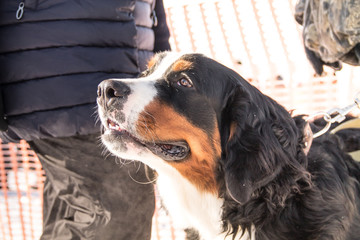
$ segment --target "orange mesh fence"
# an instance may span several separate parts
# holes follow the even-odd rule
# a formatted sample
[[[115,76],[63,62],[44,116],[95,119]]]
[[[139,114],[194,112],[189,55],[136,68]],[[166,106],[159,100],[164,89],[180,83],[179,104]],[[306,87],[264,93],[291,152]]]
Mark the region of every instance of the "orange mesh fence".
[[[0,204],[0,235],[4,240],[31,239],[37,239],[41,233],[42,227],[42,196],[44,177],[40,162],[34,153],[30,151],[28,145],[24,140],[17,144],[12,143],[6,144],[1,144],[0,153],[0,177],[1,181]]]
[[[326,111],[331,108],[345,105],[351,102],[356,92],[360,90],[360,81],[356,81],[360,75],[360,69],[347,66],[335,74],[331,69],[325,69],[326,75],[314,78],[314,73],[305,56],[302,44],[301,29],[294,21],[293,11],[296,0],[186,0],[180,1],[164,0],[167,14],[167,19],[171,34],[171,46],[174,51],[195,52],[203,53],[219,61],[238,72],[261,90],[278,101],[290,110],[294,109],[299,113],[313,113],[317,111]],[[42,196],[43,184],[45,176],[39,161],[33,152],[29,150],[27,142],[23,141],[19,144],[1,144],[0,155],[0,238],[6,240],[15,240],[38,239],[41,233],[42,220]],[[153,222],[152,240],[183,240],[185,236],[183,231],[174,227],[171,219],[157,201]]]

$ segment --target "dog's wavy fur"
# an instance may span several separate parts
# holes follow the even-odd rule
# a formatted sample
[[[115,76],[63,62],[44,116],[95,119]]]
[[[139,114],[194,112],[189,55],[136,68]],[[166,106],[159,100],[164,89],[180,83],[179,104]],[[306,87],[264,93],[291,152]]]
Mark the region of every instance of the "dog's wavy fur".
[[[342,140],[353,133],[346,134],[340,138],[335,135],[326,134],[314,140],[308,156],[304,152],[304,130],[306,123],[302,117],[292,118],[288,112],[281,106],[244,81],[240,76],[234,76],[239,80],[234,82],[233,90],[227,93],[227,103],[221,115],[222,156],[217,174],[217,180],[220,184],[220,195],[225,199],[223,210],[224,231],[230,231],[235,234],[239,229],[251,231],[252,224],[256,230],[256,240],[291,239],[360,239],[360,219],[359,215],[360,207],[360,166],[344,150],[344,144]],[[319,128],[313,125],[314,132]],[[355,148],[360,149],[358,144]]]

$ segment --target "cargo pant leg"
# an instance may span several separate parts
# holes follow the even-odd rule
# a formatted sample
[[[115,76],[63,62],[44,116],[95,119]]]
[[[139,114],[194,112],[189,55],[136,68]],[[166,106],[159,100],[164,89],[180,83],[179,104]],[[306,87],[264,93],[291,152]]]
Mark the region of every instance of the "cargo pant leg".
[[[37,154],[43,166],[47,177],[44,188],[44,219],[42,240],[52,239],[98,239],[105,240],[109,239],[130,240],[142,240],[150,239],[151,231],[151,222],[154,209],[154,193],[152,184],[139,184],[149,182],[145,175],[144,166],[134,162],[122,163],[113,157],[104,158],[104,150],[99,144],[97,135],[84,136],[67,138],[58,138],[38,140],[29,143]]]

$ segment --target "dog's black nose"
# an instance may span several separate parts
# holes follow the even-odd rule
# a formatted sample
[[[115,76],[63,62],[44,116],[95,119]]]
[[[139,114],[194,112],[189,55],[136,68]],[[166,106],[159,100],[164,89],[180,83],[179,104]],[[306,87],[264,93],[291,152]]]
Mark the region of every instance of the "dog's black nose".
[[[125,101],[127,98],[131,91],[129,87],[124,83],[118,80],[114,80],[110,79],[109,80],[105,80],[101,82],[98,86],[97,94],[98,96],[98,101],[100,105],[106,106],[111,103],[111,100],[116,99],[116,100]]]

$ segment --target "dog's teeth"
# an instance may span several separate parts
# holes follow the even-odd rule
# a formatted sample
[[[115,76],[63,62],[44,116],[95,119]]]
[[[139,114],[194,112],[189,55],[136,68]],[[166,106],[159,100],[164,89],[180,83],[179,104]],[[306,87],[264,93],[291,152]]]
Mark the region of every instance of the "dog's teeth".
[[[116,130],[117,131],[121,131],[122,130],[119,125],[114,122],[110,120],[108,120],[108,125],[109,129]]]

